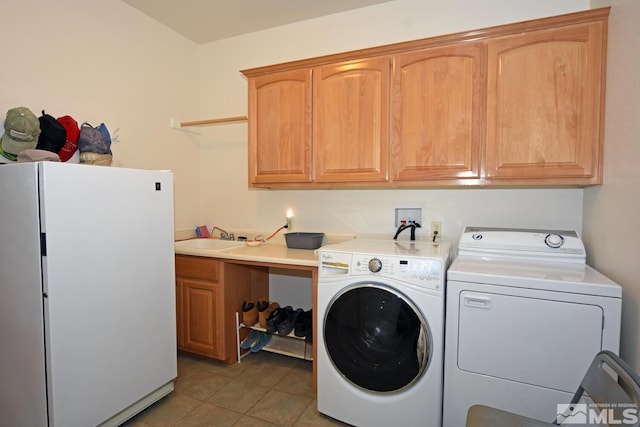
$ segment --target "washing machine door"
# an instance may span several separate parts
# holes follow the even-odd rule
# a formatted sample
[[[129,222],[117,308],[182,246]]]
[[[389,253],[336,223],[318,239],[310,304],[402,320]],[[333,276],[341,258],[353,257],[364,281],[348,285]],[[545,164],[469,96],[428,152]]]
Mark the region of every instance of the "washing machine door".
[[[363,283],[350,286],[334,297],[330,303],[325,315],[323,332],[326,351],[335,368],[348,380],[356,386],[369,391],[386,393],[401,391],[419,379],[429,364],[432,348],[430,331],[423,315],[407,297],[396,289],[380,283]]]

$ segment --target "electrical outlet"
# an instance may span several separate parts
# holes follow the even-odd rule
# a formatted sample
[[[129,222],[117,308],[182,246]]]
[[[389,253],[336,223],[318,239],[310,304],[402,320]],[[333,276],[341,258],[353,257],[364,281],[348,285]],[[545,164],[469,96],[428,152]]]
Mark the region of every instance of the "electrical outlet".
[[[395,228],[399,227],[403,221],[406,223],[415,222],[422,225],[422,208],[395,208]]]
[[[438,236],[436,237],[441,237],[442,235],[442,222],[438,221],[432,221],[431,224],[431,236],[433,237]]]
[[[293,229],[293,225],[294,215],[293,211],[290,207],[287,211],[286,216],[286,225],[288,230],[290,231]]]

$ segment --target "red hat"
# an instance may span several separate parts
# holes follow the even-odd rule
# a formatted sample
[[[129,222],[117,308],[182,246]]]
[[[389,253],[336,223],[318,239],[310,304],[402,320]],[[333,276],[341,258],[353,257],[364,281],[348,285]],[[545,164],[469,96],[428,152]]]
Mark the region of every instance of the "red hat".
[[[78,148],[77,143],[80,131],[78,125],[77,121],[68,115],[60,117],[56,120],[65,128],[66,132],[66,142],[59,152],[60,161],[65,162],[71,158]]]

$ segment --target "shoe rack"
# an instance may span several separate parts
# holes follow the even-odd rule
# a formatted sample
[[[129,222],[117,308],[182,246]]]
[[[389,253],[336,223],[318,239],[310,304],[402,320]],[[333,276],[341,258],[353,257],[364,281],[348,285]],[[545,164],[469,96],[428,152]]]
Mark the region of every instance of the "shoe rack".
[[[292,331],[289,335],[282,336],[275,333],[271,334],[271,339],[261,350],[280,354],[309,361],[313,361],[313,343],[307,343],[305,338],[296,336]],[[265,328],[260,327],[257,323],[252,326],[241,323],[241,313],[236,312],[236,342],[237,346],[238,364],[246,356],[253,352],[249,349],[241,349],[241,331],[244,329],[254,330],[265,333],[268,333]]]

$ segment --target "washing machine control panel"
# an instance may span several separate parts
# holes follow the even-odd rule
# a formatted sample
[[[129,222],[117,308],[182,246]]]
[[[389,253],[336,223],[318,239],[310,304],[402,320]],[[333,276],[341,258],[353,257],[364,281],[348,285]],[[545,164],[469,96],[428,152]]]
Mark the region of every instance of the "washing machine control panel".
[[[427,259],[407,257],[387,256],[373,256],[366,254],[354,254],[352,259],[351,270],[351,275],[381,276],[391,278],[405,282],[438,290],[442,288],[444,271],[443,270],[442,261],[435,259]]]
[[[437,245],[421,242],[403,242],[355,239],[338,244],[328,246],[319,251],[319,259],[318,268],[319,282],[325,280],[342,280],[348,276],[358,281],[371,280],[382,282],[387,279],[443,292],[449,258],[450,245],[446,243],[441,243]]]

